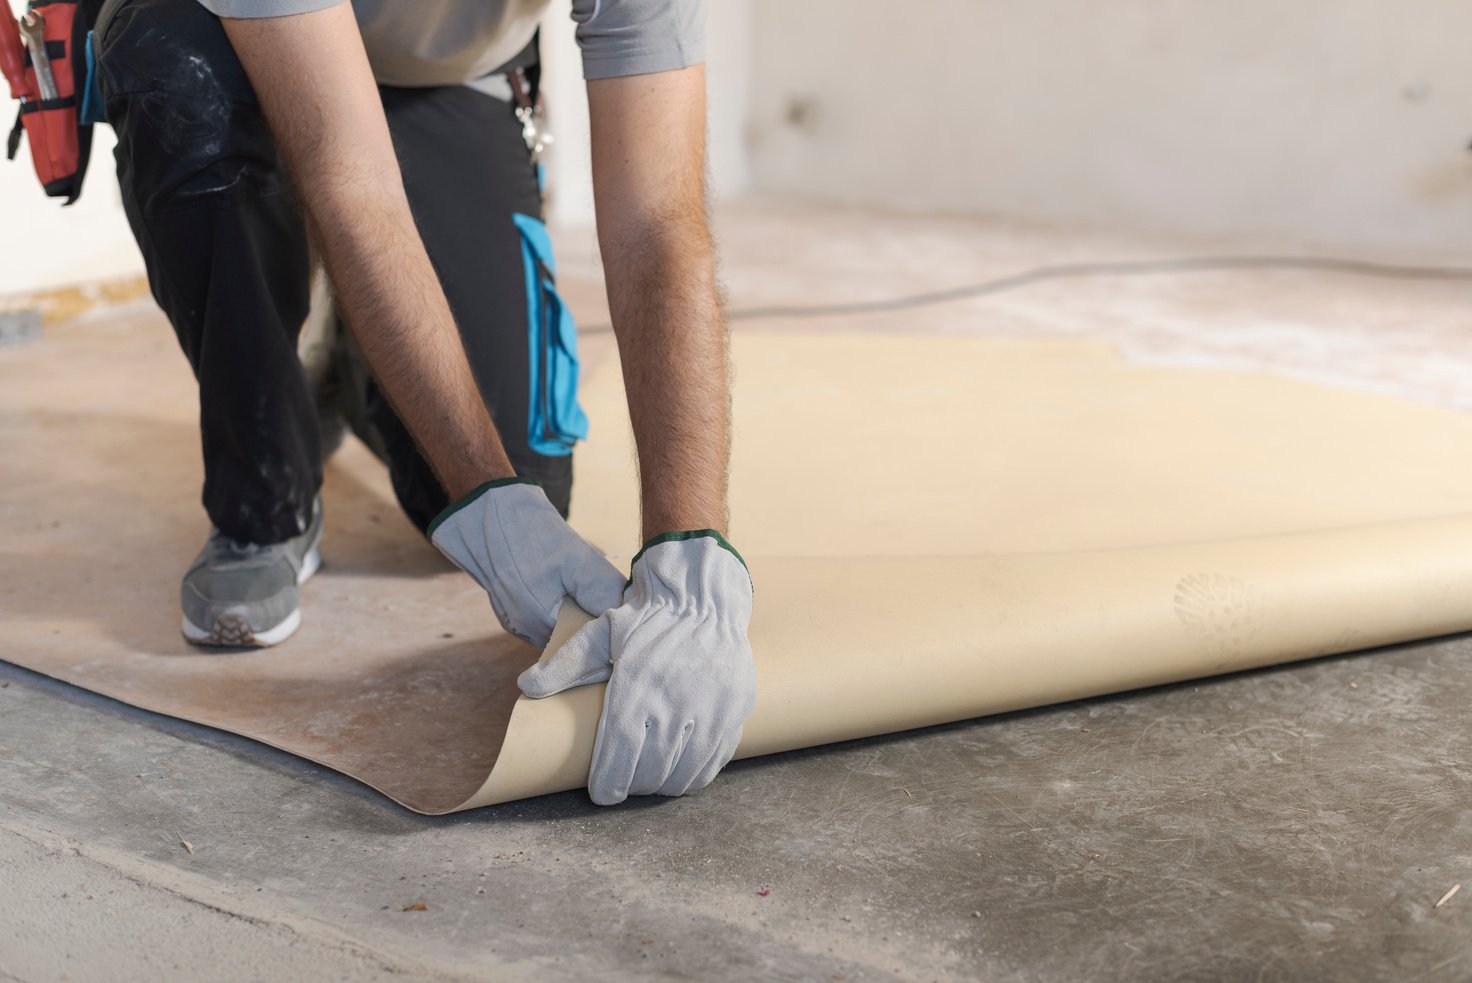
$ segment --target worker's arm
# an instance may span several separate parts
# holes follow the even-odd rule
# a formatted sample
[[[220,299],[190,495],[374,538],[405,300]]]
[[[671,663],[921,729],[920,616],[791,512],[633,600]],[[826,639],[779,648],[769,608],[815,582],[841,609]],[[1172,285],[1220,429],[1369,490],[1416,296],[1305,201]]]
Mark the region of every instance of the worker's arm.
[[[535,485],[519,483],[477,388],[452,315],[411,215],[382,105],[349,2],[291,16],[223,20],[225,30],[252,83],[315,234],[341,310],[375,378],[456,504],[431,529],[435,544],[484,586],[504,627],[534,644],[545,645],[564,594],[572,594],[584,608],[600,612],[620,600],[623,582],[613,567],[569,528]]]
[[[349,2],[314,12],[256,19],[223,19],[225,30],[249,76],[315,232],[342,312],[359,342],[375,379],[419,444],[452,499],[462,497],[483,482],[515,474],[475,384],[447,302],[414,225],[380,99]]]
[[[673,530],[708,528],[726,532],[729,443],[729,400],[726,332],[714,269],[713,243],[707,218],[705,176],[706,95],[704,67],[588,82],[597,229],[613,325],[617,338],[640,466],[643,539]]]
[[[522,689],[540,698],[588,682],[608,680],[589,778],[590,794],[600,804],[616,803],[631,794],[681,794],[709,783],[733,755],[756,698],[755,670],[746,632],[752,605],[752,583],[741,558],[725,539],[729,422],[727,337],[719,300],[705,200],[705,83],[702,65],[681,70],[593,81],[588,84],[598,233],[640,465],[645,547],[635,559],[623,603],[582,628],[560,650],[522,675]]]

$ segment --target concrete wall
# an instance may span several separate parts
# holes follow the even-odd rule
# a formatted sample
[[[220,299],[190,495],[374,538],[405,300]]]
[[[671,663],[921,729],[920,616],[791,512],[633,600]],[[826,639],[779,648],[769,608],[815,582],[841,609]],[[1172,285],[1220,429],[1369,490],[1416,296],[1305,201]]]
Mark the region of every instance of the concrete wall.
[[[1296,239],[1403,252],[1466,254],[1472,246],[1472,7],[1457,0],[1247,0],[1217,4],[1200,0],[1027,0],[930,0],[904,5],[828,0],[750,0],[755,9],[752,165],[756,187],[822,199],[897,207]]]

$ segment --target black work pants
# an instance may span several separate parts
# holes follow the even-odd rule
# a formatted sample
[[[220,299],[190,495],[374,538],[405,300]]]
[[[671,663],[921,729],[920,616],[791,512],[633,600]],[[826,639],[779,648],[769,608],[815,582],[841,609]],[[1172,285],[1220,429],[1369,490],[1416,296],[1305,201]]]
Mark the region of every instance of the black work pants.
[[[247,77],[215,16],[194,0],[120,0],[98,25],[98,70],[107,119],[118,135],[117,168],[125,210],[145,261],[153,295],[168,316],[198,381],[204,469],[203,504],[214,525],[231,538],[260,543],[280,542],[306,530],[322,474],[318,413],[297,354],[297,341],[308,311],[310,265],[307,228],[298,198],[317,189],[292,187]],[[534,390],[531,366],[546,364],[551,353],[534,351],[548,300],[532,294],[552,290],[549,256],[529,253],[528,223],[540,226],[541,205],[536,176],[511,105],[465,86],[416,89],[381,87],[381,95],[414,217],[454,314],[476,380],[518,473],[539,480],[564,515],[571,494],[571,435],[530,429],[531,401],[548,397]],[[396,497],[421,531],[447,503],[446,495],[404,427],[366,373],[360,373],[362,390],[352,394],[373,432],[369,442],[387,459]]]

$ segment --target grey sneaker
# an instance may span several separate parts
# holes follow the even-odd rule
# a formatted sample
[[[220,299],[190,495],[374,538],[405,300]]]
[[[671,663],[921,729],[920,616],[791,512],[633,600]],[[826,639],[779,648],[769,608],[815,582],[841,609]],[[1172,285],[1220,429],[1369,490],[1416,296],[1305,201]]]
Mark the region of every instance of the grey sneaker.
[[[288,638],[300,626],[299,587],[321,567],[319,544],[322,533],[322,504],[319,496],[315,505],[312,522],[306,532],[282,543],[262,545],[237,542],[213,529],[205,546],[186,573],[181,584],[182,628],[185,639],[199,645],[270,647]]]

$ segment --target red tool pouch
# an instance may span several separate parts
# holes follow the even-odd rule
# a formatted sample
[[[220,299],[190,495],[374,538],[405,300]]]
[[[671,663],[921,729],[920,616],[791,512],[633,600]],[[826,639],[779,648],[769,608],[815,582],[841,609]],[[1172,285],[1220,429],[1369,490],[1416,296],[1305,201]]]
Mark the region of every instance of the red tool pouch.
[[[88,79],[87,37],[96,4],[75,0],[31,0],[27,10],[44,19],[44,48],[55,90],[54,97],[42,98],[46,88],[31,49],[8,10],[0,12],[0,66],[10,84],[12,96],[21,100],[18,117],[7,142],[7,158],[15,158],[22,131],[29,140],[34,168],[47,196],[65,198],[68,205],[79,197],[90,153],[91,124],[80,122],[79,103]]]

